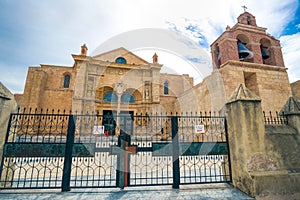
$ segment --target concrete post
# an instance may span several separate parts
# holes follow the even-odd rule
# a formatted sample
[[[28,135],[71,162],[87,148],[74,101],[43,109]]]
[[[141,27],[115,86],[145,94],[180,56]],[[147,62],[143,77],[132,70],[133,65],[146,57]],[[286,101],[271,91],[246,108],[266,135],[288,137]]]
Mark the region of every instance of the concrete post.
[[[240,85],[235,91],[226,105],[226,114],[228,129],[228,139],[230,151],[233,185],[239,189],[252,196],[254,196],[254,184],[250,174],[249,175],[250,168],[256,163],[251,163],[258,156],[264,154],[265,148],[263,115],[262,111],[260,98],[250,91],[244,85]]]
[[[299,133],[300,125],[300,103],[291,97],[283,109],[288,118],[288,125],[283,124],[279,125],[271,125],[265,126],[263,120],[263,116],[260,99],[243,85],[241,85],[235,91],[226,105],[226,112],[228,131],[228,139],[231,159],[232,177],[233,185],[237,188],[254,197],[261,196],[270,196],[270,200],[277,195],[276,199],[293,199],[292,197],[296,195],[300,196],[300,177],[299,170],[300,164],[299,157],[300,149],[299,151],[300,137]]]

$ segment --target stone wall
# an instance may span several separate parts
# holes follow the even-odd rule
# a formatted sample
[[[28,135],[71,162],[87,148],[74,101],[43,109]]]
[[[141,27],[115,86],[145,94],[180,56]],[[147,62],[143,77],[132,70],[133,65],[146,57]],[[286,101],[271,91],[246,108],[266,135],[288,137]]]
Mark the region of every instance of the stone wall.
[[[18,102],[21,108],[43,109],[44,110],[48,109],[52,110],[53,109],[57,111],[58,109],[63,110],[71,110],[72,106],[72,101],[73,91],[75,79],[75,72],[72,67],[68,67],[45,65],[41,65],[41,67],[29,67],[25,85],[24,94],[22,95],[18,95]],[[69,88],[64,88],[64,76],[67,74],[71,76]]]
[[[229,100],[235,89],[241,84],[243,84],[254,93],[261,98],[262,109],[267,112],[270,111],[280,111],[288,98],[292,95],[287,73],[286,72],[285,68],[267,65],[236,61],[228,61],[218,69],[217,69],[209,76],[204,79],[203,82],[197,85],[190,90],[184,93],[178,100],[177,107],[180,105],[182,110],[190,111],[190,109],[196,109],[212,111],[220,111]],[[189,102],[193,100],[194,106],[187,105],[183,102]]]
[[[220,73],[222,77],[223,83],[225,87],[226,99],[229,100],[230,96],[237,87],[241,84],[243,84],[254,93],[261,98],[262,102],[261,102],[263,111],[279,111],[284,105],[287,100],[291,95],[291,90],[287,72],[285,68],[274,66],[252,63],[243,62],[235,61],[230,61],[225,63],[220,70]]]
[[[233,94],[230,100],[226,105],[226,116],[228,124],[228,140],[230,149],[230,153],[232,174],[232,182],[235,187],[254,197],[276,196],[287,200],[291,196],[300,195],[300,173],[299,175],[300,163],[299,157],[300,151],[300,105],[294,100],[289,99],[284,107],[284,111],[288,114],[288,125],[283,124],[279,125],[264,125],[261,101],[259,97],[249,90],[242,84]]]
[[[207,77],[200,83],[195,86],[191,89],[185,92],[177,99],[176,106],[176,110],[179,110],[185,112],[215,111],[218,112],[225,105],[226,99],[225,91],[223,81],[221,75],[217,69],[211,75]]]

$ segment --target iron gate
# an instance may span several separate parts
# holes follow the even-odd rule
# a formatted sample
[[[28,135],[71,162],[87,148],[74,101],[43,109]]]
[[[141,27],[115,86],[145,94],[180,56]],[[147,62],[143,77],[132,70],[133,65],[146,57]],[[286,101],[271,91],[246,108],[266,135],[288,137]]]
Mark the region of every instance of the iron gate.
[[[229,151],[227,140],[226,121],[224,117],[207,115],[187,116],[138,115],[130,117],[133,123],[132,129],[130,133],[120,130],[120,135],[112,133],[104,135],[94,130],[103,124],[101,115],[89,114],[74,114],[60,113],[56,114],[48,112],[44,114],[33,113],[23,114],[11,114],[5,141],[0,172],[0,189],[58,188],[68,192],[71,188],[90,188],[140,186],[151,185],[171,185],[176,189],[181,184],[231,182]],[[118,129],[104,127],[105,130],[114,131]]]

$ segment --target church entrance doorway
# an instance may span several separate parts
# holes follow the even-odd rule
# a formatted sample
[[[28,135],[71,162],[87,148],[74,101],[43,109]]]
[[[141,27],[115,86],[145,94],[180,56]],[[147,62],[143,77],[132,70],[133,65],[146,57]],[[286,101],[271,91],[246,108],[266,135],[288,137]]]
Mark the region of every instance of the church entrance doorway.
[[[105,128],[106,133],[107,133],[110,135],[115,135],[117,126],[119,126],[120,129],[128,133],[131,133],[133,130],[134,112],[132,111],[121,111],[119,115],[117,115],[117,112],[112,110],[103,110],[103,118],[102,123]],[[119,122],[119,124],[116,123]]]

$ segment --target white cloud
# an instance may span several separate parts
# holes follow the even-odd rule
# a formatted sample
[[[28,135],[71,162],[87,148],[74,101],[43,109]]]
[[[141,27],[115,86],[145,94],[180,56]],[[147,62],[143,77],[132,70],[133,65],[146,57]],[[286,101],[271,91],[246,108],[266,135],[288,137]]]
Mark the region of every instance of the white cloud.
[[[289,22],[293,20],[298,4],[299,4],[297,0],[288,0],[284,1],[278,0],[271,1],[273,0],[266,0],[262,1],[249,1],[249,6],[253,7],[254,9],[250,11],[252,14],[256,16],[257,25],[259,26],[268,28],[268,32],[276,37],[279,37]]]
[[[283,54],[285,63],[285,65],[288,69],[288,71],[290,82],[294,82],[298,80],[300,80],[300,56],[299,58],[300,52],[300,45],[299,47],[300,41],[300,32],[292,35],[284,36],[280,37],[281,44],[283,48],[282,49]]]
[[[9,10],[4,18],[9,20],[1,20],[0,25],[0,29],[9,31],[3,25],[8,21],[13,28],[9,30],[11,35],[19,35],[18,40],[10,37],[3,40],[12,40],[7,44],[11,44],[10,49],[17,49],[12,54],[6,55],[4,67],[18,66],[21,70],[17,70],[18,77],[24,77],[27,75],[21,74],[25,70],[26,72],[28,66],[37,65],[41,63],[64,65],[73,65],[72,61],[71,54],[80,52],[80,47],[84,42],[88,46],[89,52],[93,52],[95,48],[112,37],[127,31],[144,28],[170,28],[170,23],[175,26],[186,36],[196,41],[211,43],[224,31],[227,25],[232,26],[236,23],[237,18],[243,11],[242,5],[246,5],[249,12],[256,16],[258,26],[264,27],[268,28],[268,32],[278,38],[282,33],[287,24],[292,21],[298,4],[298,0],[226,0],[222,1],[218,0],[203,1],[195,0],[176,1],[172,0],[130,0],[126,1],[122,0],[91,0],[87,1],[77,0],[68,1],[50,0],[37,1],[31,0],[27,0],[16,3],[9,1],[0,9],[0,13],[5,8]],[[288,53],[284,52],[286,66],[290,68],[289,72],[296,69],[296,60],[293,52]],[[196,28],[196,32],[187,31],[183,28],[190,24]],[[299,77],[299,71],[294,71],[295,73],[290,75],[293,79]],[[23,80],[21,80],[17,91],[23,90]],[[281,42],[284,49],[290,44],[286,42]],[[7,78],[0,74],[0,81]],[[4,49],[0,47],[0,54],[3,54]],[[14,92],[15,88],[9,87]],[[9,82],[2,81],[5,84]],[[14,59],[19,58],[23,60]]]

